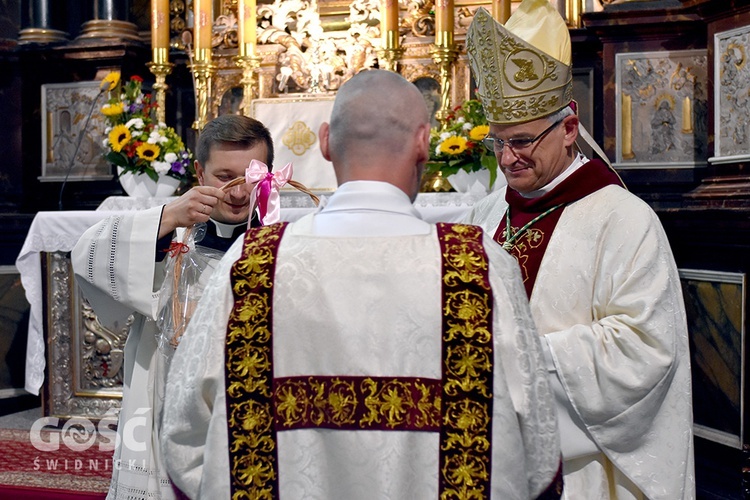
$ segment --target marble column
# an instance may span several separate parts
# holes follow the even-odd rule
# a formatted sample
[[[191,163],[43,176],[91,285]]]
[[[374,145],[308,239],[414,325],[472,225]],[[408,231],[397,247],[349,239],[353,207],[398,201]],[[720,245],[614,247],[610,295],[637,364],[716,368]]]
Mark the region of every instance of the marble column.
[[[58,29],[60,25],[60,3],[53,0],[21,0],[21,27],[18,40],[19,44],[32,43],[52,43],[66,40],[68,33]],[[53,9],[53,4],[57,7]]]
[[[123,40],[140,40],[136,25],[129,20],[130,0],[94,0],[94,19],[86,22],[81,25],[82,31],[79,38],[111,38]]]

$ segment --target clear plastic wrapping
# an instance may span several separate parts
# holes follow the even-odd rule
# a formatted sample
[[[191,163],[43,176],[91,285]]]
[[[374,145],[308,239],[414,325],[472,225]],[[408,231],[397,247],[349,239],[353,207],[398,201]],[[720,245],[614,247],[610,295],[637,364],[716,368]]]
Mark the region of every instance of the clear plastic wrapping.
[[[196,241],[200,241],[205,233],[206,223],[200,223],[186,230],[183,236],[182,242],[173,241],[167,257],[165,277],[160,290],[156,321],[158,329],[157,340],[159,349],[164,355],[171,357],[185,331],[204,289],[208,276],[204,275],[206,270],[221,257],[224,253],[195,245]]]

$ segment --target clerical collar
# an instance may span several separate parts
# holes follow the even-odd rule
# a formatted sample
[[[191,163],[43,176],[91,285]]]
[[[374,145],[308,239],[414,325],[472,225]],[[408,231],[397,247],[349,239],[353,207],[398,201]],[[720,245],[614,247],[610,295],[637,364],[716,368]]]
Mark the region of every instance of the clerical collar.
[[[339,186],[324,206],[317,209],[321,213],[328,213],[340,211],[351,211],[353,206],[360,211],[373,211],[399,213],[421,218],[420,212],[416,209],[406,193],[399,188],[389,183],[381,181],[360,181],[349,181]]]
[[[221,238],[231,238],[234,236],[235,230],[241,226],[245,226],[248,224],[245,222],[237,224],[227,224],[215,221],[214,219],[209,219],[214,225],[216,229],[216,235]]]
[[[571,164],[559,175],[549,183],[540,189],[527,193],[518,193],[525,198],[531,199],[540,197],[548,193],[563,182],[566,179],[583,165],[590,161],[583,154],[579,152]]]

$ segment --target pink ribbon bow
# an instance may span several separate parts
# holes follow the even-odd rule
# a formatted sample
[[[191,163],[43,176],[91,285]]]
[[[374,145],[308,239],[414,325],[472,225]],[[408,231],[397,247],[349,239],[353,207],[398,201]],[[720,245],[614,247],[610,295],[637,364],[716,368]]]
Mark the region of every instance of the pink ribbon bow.
[[[280,220],[280,197],[279,190],[292,178],[293,170],[292,162],[274,172],[269,172],[267,165],[257,160],[252,160],[245,172],[245,180],[248,185],[255,184],[250,195],[250,206],[254,208],[257,204],[262,225],[267,225],[275,223]]]

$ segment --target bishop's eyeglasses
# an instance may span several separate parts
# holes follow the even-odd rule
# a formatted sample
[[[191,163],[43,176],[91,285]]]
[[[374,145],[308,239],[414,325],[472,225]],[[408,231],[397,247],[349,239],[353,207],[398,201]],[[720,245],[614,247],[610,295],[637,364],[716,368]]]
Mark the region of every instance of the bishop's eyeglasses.
[[[513,151],[520,151],[529,147],[547,134],[564,120],[560,119],[552,124],[538,135],[533,138],[512,138],[505,140],[488,136],[482,139],[484,146],[490,151],[496,153],[501,153],[506,145]]]

